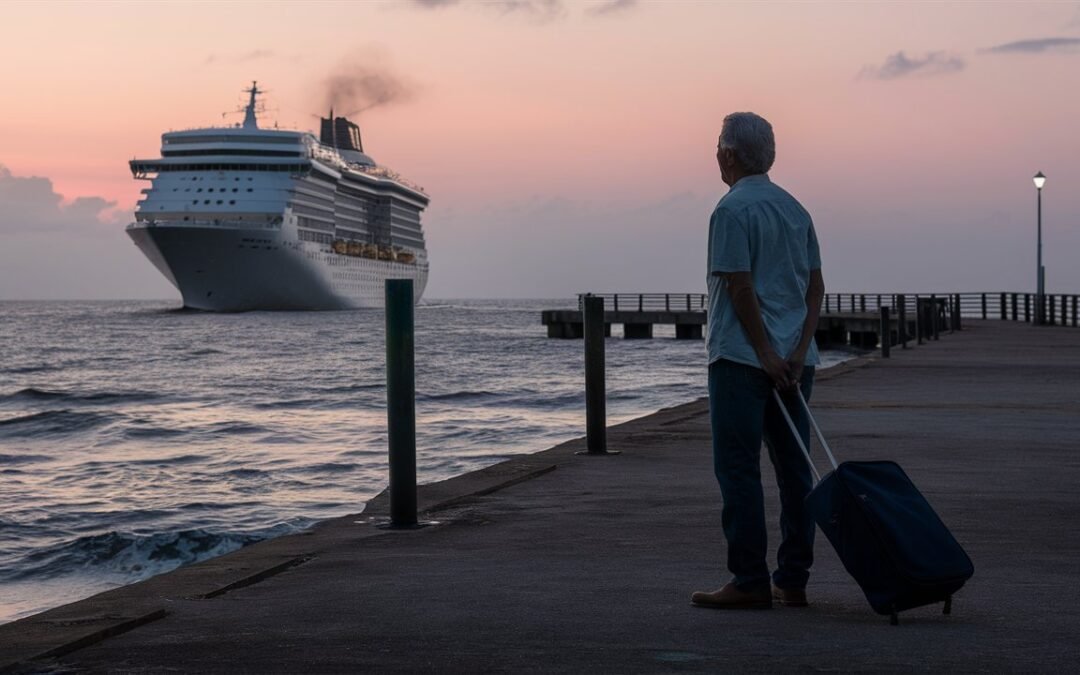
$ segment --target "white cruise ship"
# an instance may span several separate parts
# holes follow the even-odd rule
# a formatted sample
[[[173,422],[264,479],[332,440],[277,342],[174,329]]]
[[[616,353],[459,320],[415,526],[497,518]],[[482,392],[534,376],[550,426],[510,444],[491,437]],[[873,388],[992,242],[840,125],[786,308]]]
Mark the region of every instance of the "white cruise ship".
[[[419,217],[430,201],[422,189],[374,162],[363,150],[359,128],[344,117],[323,118],[319,137],[304,132],[258,128],[256,117],[258,88],[253,82],[243,124],[163,133],[160,159],[130,161],[133,177],[151,181],[126,232],[160,272],[180,291],[185,307],[213,311],[341,309],[384,306],[384,279],[413,278],[416,302],[426,286],[429,264]]]

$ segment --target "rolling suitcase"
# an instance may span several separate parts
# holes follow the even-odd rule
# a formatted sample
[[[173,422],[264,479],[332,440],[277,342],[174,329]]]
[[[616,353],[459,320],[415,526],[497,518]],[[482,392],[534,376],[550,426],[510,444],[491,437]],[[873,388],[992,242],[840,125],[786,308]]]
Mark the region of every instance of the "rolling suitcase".
[[[837,463],[801,392],[795,392],[834,470],[821,479],[778,392],[774,391],[774,396],[792,432],[811,467],[816,483],[805,502],[807,510],[832,544],[845,568],[858,583],[875,612],[889,616],[893,626],[898,624],[897,612],[944,601],[944,614],[950,614],[952,597],[974,573],[972,561],[923,496],[899,466],[892,461],[853,461]]]

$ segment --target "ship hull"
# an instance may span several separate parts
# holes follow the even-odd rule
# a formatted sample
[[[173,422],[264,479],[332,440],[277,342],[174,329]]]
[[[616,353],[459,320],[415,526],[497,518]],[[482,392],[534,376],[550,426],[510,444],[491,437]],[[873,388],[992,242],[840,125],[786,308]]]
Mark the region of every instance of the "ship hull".
[[[126,230],[139,249],[180,292],[185,307],[204,311],[231,312],[262,310],[336,310],[384,306],[384,280],[391,278],[406,278],[414,280],[414,301],[422,296],[427,278],[427,263],[411,265],[336,254],[328,249],[289,238],[279,230],[149,225],[137,222]]]

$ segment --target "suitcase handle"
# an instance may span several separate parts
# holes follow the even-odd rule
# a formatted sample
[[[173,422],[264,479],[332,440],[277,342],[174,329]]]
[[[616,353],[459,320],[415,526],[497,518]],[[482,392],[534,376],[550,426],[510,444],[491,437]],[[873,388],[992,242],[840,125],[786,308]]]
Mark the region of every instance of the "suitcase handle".
[[[773,396],[799,447],[807,461],[815,478],[815,483],[820,482],[821,478],[815,466],[807,447],[803,442],[778,390],[774,389]],[[839,466],[801,391],[796,389],[795,394],[806,413],[811,425],[834,470]]]

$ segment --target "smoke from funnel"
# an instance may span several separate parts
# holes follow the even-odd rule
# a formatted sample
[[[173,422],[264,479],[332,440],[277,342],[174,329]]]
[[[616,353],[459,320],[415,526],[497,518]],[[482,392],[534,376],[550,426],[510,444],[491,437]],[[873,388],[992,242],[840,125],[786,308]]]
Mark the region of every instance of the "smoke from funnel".
[[[403,102],[412,98],[414,94],[414,86],[384,65],[375,65],[359,63],[354,59],[341,63],[323,83],[324,95],[324,109],[333,108],[336,114],[353,115],[377,107]]]

